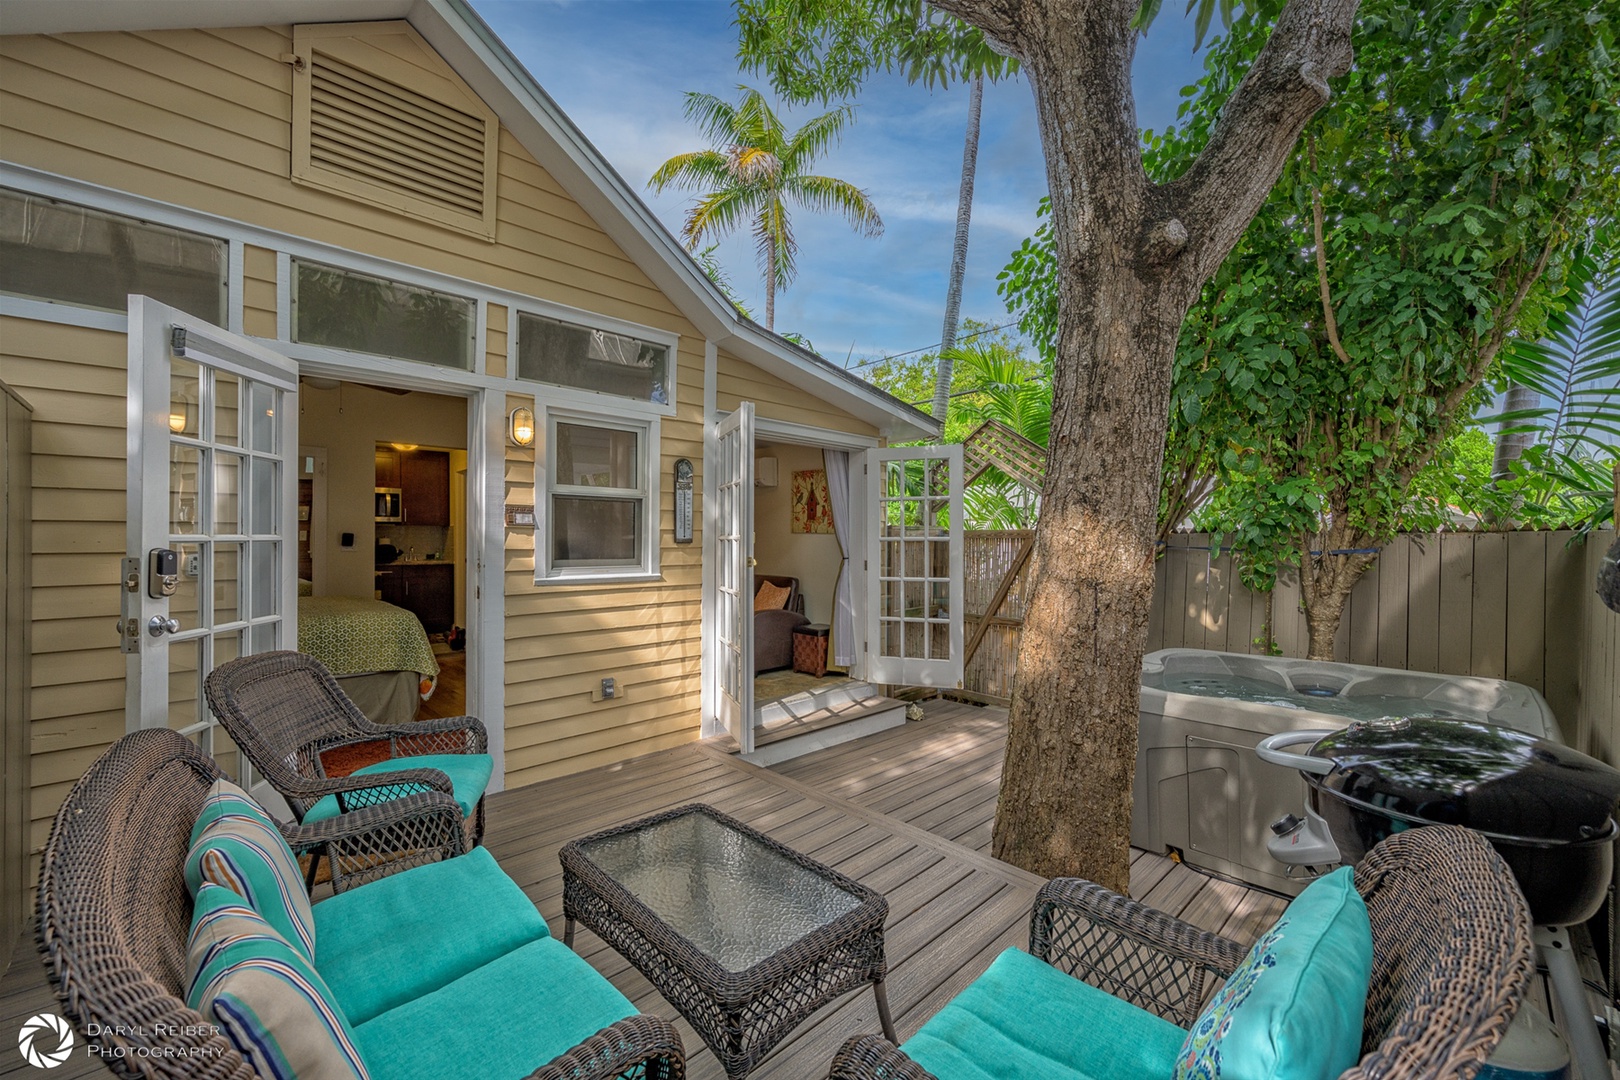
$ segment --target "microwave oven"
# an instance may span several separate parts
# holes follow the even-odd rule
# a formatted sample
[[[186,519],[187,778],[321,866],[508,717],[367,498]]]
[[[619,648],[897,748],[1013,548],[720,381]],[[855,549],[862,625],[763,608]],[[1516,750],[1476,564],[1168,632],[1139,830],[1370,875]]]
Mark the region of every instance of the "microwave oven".
[[[375,521],[381,523],[386,522],[397,523],[403,521],[401,489],[377,487],[375,491]]]

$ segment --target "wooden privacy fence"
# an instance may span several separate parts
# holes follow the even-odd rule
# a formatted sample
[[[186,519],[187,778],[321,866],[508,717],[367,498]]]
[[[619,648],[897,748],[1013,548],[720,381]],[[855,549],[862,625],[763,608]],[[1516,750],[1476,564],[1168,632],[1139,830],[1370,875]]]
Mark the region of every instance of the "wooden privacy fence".
[[[1403,535],[1390,543],[1352,591],[1336,638],[1335,659],[1351,663],[1508,679],[1542,691],[1576,746],[1611,761],[1620,761],[1620,617],[1604,609],[1592,591],[1598,564],[1614,533],[1599,532],[1588,543],[1571,545],[1569,531]],[[1265,598],[1243,588],[1229,554],[1213,555],[1207,534],[1175,534],[1156,568],[1156,587],[1148,634],[1148,650],[1179,647],[1258,653]],[[1004,704],[1010,697],[1029,575],[1020,558],[1034,536],[1032,532],[967,532],[964,549],[965,633],[970,644],[978,640],[965,665],[963,697]],[[1296,574],[1287,574],[1273,593],[1274,638],[1286,656],[1304,656],[1308,641]]]

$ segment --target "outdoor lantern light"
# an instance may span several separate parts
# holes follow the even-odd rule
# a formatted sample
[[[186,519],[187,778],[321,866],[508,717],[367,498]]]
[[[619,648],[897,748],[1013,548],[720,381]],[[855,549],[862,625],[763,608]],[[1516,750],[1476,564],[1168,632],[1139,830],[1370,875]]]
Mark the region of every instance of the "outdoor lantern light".
[[[520,406],[512,411],[509,420],[509,429],[511,440],[517,445],[525,447],[533,445],[535,435],[535,419],[533,411],[529,408]]]
[[[177,434],[183,432],[186,427],[186,417],[183,411],[181,412],[171,412],[168,422],[171,432]]]

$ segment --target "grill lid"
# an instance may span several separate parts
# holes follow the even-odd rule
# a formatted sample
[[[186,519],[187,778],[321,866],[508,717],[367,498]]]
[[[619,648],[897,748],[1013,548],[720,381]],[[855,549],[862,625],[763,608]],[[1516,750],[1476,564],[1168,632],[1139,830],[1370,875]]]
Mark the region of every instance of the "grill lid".
[[[1322,789],[1368,807],[1429,823],[1461,825],[1498,836],[1554,843],[1585,842],[1612,835],[1613,816],[1620,801],[1620,772],[1578,751],[1505,727],[1470,721],[1425,717],[1396,717],[1354,723],[1315,742],[1309,754],[1333,760],[1336,767],[1331,774],[1307,778]]]

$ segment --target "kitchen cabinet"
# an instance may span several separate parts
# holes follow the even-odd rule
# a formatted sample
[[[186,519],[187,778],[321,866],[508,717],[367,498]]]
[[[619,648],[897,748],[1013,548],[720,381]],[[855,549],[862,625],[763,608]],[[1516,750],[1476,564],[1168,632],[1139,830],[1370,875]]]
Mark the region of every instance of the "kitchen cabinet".
[[[410,611],[415,614],[428,634],[449,632],[454,622],[454,599],[453,566],[443,562],[390,563],[377,568],[376,581],[380,599]]]
[[[400,454],[400,487],[402,491],[403,525],[448,526],[450,521],[449,476],[449,454],[439,451],[411,451]]]
[[[401,524],[444,527],[450,525],[449,455],[442,451],[401,451],[378,447],[375,458],[375,486],[379,488],[400,489],[403,514]]]
[[[375,486],[381,488],[397,489],[401,487],[400,452],[380,447],[375,451]]]

